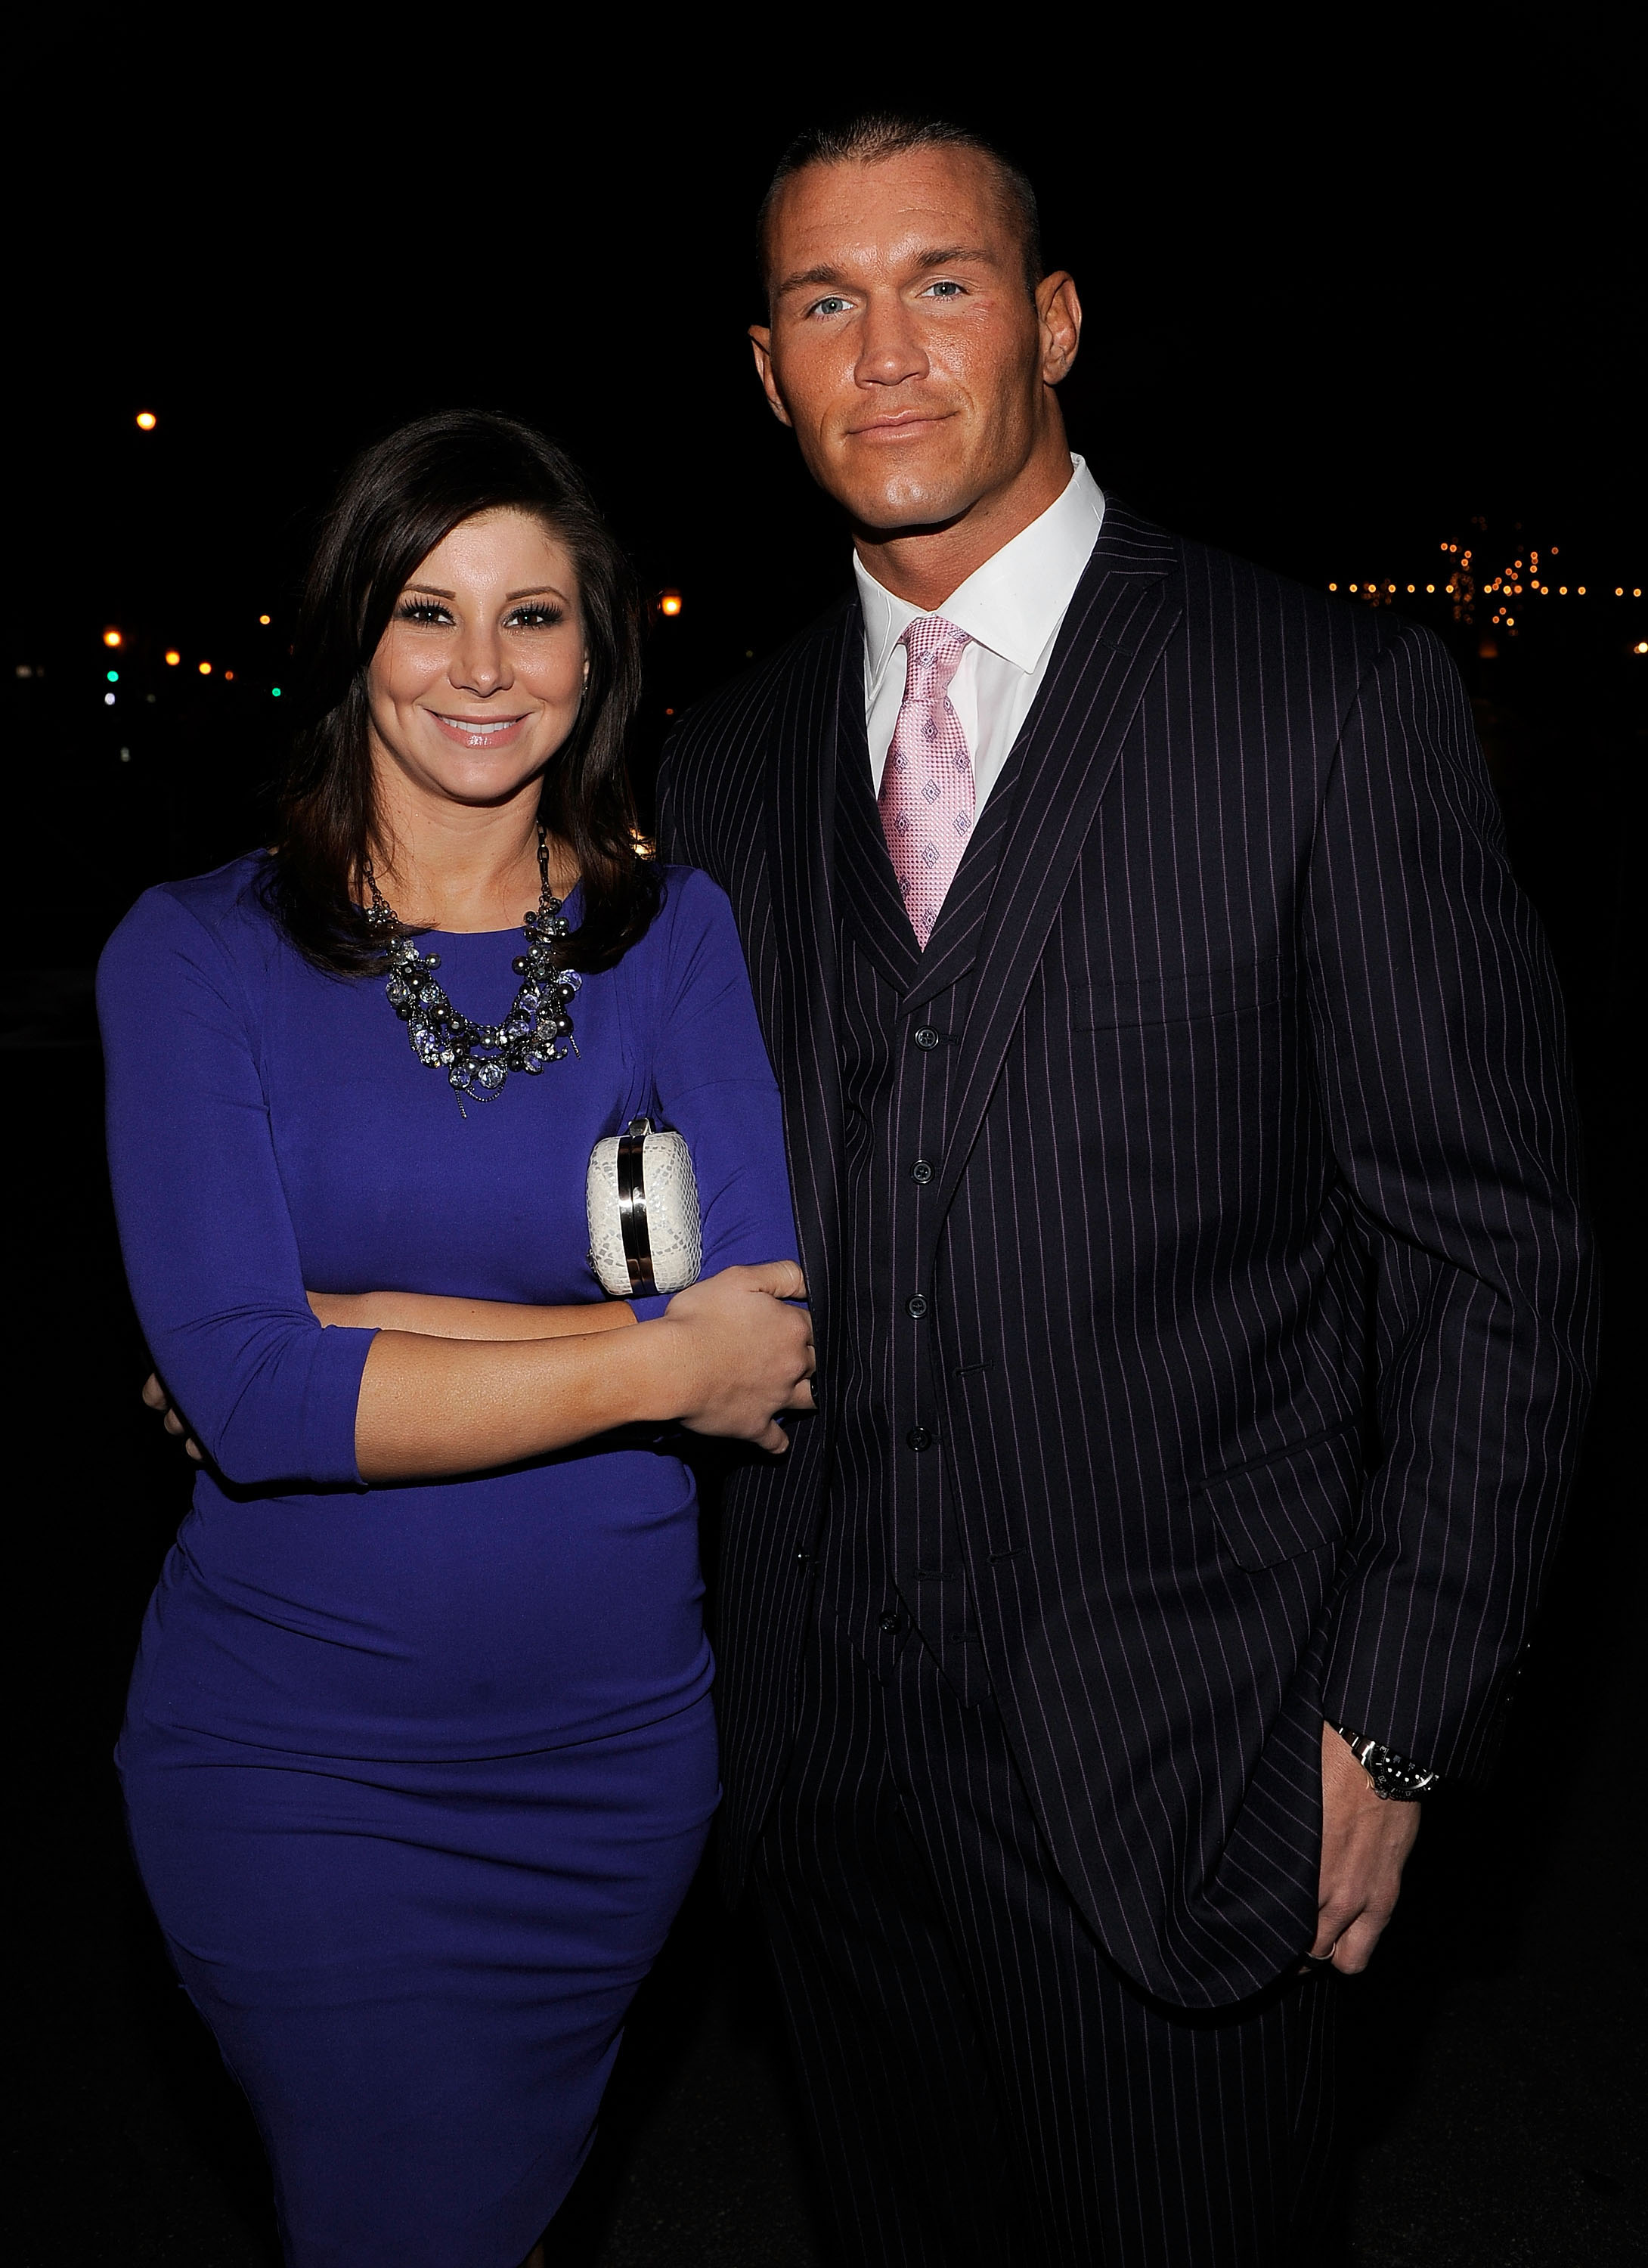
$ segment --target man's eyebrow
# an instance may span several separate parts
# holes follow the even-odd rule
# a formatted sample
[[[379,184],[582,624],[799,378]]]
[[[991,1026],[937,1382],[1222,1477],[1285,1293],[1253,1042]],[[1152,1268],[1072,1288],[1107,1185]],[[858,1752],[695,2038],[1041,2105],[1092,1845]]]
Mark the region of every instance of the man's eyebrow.
[[[996,257],[987,248],[964,246],[952,246],[923,252],[916,258],[916,267],[923,270],[969,261],[990,264]]]
[[[846,280],[838,269],[828,264],[820,264],[806,270],[798,271],[786,278],[776,287],[778,293],[798,289],[842,284]]]
[[[920,272],[965,262],[998,264],[996,255],[985,247],[954,244],[924,250],[916,255],[915,265]],[[826,262],[789,276],[776,287],[775,297],[798,289],[836,286],[847,289],[857,288],[838,269]]]

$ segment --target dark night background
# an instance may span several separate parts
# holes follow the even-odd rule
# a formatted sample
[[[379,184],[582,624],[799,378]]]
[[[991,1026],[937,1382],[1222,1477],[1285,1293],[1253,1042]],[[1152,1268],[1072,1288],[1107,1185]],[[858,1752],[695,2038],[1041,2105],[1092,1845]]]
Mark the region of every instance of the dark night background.
[[[562,47],[551,19],[386,18],[352,59],[320,30],[184,57],[141,37],[90,63],[66,41],[13,82],[13,125],[36,136],[13,189],[8,490],[13,531],[4,674],[11,850],[0,1056],[11,1145],[14,1755],[26,1914],[14,1927],[13,2000],[23,2007],[20,2268],[267,2268],[276,2257],[266,2177],[249,2117],[168,1971],[125,1854],[108,1760],[141,1609],[188,1494],[184,1465],[136,1401],[146,1359],[125,1296],[103,1176],[90,976],[107,932],[151,881],[211,865],[260,838],[296,574],[315,512],[353,451],[408,415],[466,401],[533,416],[583,458],[652,591],[679,590],[681,615],[657,623],[639,775],[645,787],[669,715],[781,641],[846,584],[846,541],[757,397],[741,330],[755,313],[749,221],[777,149],[808,118],[887,99],[967,117],[1025,161],[1042,189],[1047,256],[1077,274],[1088,320],[1066,414],[1101,483],[1160,520],[1317,585],[1376,582],[1446,638],[1467,678],[1520,874],[1547,924],[1569,1000],[1613,1322],[1603,1393],[1563,1555],[1496,1780],[1431,1803],[1403,1905],[1368,1977],[1345,1987],[1351,2165],[1343,2257],[1357,2268],[1610,2268],[1648,2244],[1642,2097],[1644,1930],[1639,1854],[1641,1575],[1630,1322],[1641,1256],[1626,905],[1638,886],[1647,626],[1640,195],[1627,178],[1641,45],[1625,11],[1248,13],[1220,33],[1183,11],[1147,44],[1013,24],[1026,55],[943,52],[944,70],[887,77],[851,57],[912,43],[931,21],[670,26],[651,15]],[[760,1967],[701,1889],[638,2006],[594,2161],[555,2228],[558,2268],[808,2268],[820,2259]],[[1552,593],[1519,601],[1514,633],[1424,593],[1469,547],[1477,591],[1535,548]]]

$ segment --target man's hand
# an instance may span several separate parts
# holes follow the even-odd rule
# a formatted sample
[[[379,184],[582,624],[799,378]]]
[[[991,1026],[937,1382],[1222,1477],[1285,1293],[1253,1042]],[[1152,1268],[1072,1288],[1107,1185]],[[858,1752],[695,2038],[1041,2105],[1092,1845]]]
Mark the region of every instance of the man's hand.
[[[196,1462],[202,1462],[202,1451],[195,1440],[188,1435],[185,1424],[173,1406],[166,1391],[156,1373],[151,1373],[142,1389],[142,1399],[149,1409],[164,1412],[164,1428],[173,1436],[182,1437],[187,1454]]]
[[[1419,1830],[1420,1803],[1380,1798],[1350,1749],[1334,1727],[1324,1722],[1322,1740],[1323,1820],[1317,1930],[1310,1957],[1350,1975],[1365,1968],[1400,1896],[1402,1870]]]

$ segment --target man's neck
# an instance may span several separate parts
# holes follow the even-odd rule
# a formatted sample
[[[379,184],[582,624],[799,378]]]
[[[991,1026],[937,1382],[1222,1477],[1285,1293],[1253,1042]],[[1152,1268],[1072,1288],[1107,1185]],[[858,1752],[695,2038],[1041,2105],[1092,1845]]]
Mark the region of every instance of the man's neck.
[[[1062,426],[1048,446],[1041,446],[1018,475],[1003,488],[982,498],[953,519],[937,525],[890,530],[855,527],[855,551],[867,573],[890,593],[926,614],[937,610],[975,572],[1045,512],[1067,488],[1073,468]]]

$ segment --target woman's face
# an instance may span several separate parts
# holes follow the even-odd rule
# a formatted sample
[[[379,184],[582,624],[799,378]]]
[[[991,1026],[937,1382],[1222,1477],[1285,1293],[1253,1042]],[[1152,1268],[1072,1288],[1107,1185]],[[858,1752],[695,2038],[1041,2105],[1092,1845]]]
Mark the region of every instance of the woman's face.
[[[375,760],[395,766],[405,784],[439,801],[491,806],[510,801],[533,783],[572,729],[587,668],[576,572],[567,549],[541,521],[525,512],[505,508],[480,514],[459,525],[424,560],[402,593],[369,668],[369,698]]]

